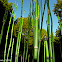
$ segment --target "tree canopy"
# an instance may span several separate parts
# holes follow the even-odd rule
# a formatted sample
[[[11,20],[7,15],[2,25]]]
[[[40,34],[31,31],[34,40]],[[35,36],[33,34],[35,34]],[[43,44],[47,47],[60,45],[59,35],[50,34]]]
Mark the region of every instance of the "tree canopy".
[[[59,17],[62,17],[62,0],[57,0],[57,4],[54,4],[54,10],[53,8],[54,14],[56,14],[57,17],[59,14]]]
[[[2,4],[4,5],[2,6],[6,8],[4,9],[8,11],[11,12],[13,8],[12,9],[12,4],[14,3],[10,2],[12,3],[8,3],[8,0],[0,0],[0,4]],[[5,8],[1,8],[3,9]]]
[[[22,41],[25,41],[23,39],[26,33],[26,41],[25,39],[26,43],[28,39],[28,19],[29,21],[28,17],[26,17],[23,19],[23,23],[22,34]],[[17,37],[18,33],[17,31],[19,30],[20,18],[17,18],[15,22],[17,21],[17,22],[14,26],[14,36]],[[33,31],[32,26],[32,22],[31,20],[31,25],[30,32],[30,36],[29,45],[32,45],[33,43]],[[41,40],[44,41],[44,35],[46,35],[48,39],[47,32],[45,29],[42,29],[41,33],[42,37],[41,35]]]
[[[54,42],[55,42],[59,44],[60,42],[61,36],[60,32],[60,28],[58,26],[58,28],[55,33],[56,33],[54,38]]]

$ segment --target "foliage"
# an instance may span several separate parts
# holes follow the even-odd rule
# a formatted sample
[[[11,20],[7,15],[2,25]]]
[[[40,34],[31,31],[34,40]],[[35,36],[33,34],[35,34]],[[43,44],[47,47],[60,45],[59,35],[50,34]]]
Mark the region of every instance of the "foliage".
[[[57,4],[54,4],[54,10],[53,8],[54,14],[56,14],[57,17],[59,14],[59,17],[62,17],[62,1],[61,0],[57,0]]]
[[[8,15],[6,14],[9,18],[7,18],[8,19],[10,18],[11,15],[10,15],[10,11],[12,13],[12,5],[13,3],[8,3],[8,0],[0,0],[0,14],[1,16],[0,16],[0,23],[2,24],[1,21],[3,21],[3,17],[5,13],[5,11],[8,12]],[[5,17],[7,17],[5,16]],[[10,21],[8,20],[8,21]],[[6,19],[6,18],[5,18]]]
[[[41,40],[44,41],[44,36],[45,34],[48,40],[48,38],[47,31],[44,29],[42,29],[41,34]]]
[[[23,19],[23,23],[22,32],[22,41],[23,43],[23,39],[26,34],[26,43],[28,39],[28,29],[27,31],[28,27],[28,17],[27,17]],[[19,30],[20,20],[21,18],[16,19],[19,21],[17,23],[14,27],[14,36],[17,37],[18,33],[17,31]],[[30,33],[30,37],[29,44],[31,45],[33,44],[32,40],[33,42],[33,36],[32,25],[32,21],[31,24]],[[22,24],[22,21],[21,22]],[[24,34],[24,35],[23,36],[23,34]]]
[[[26,34],[26,41],[25,39],[26,43],[28,39],[28,17],[26,17],[23,19],[23,23],[22,36],[22,42],[24,41],[24,37]],[[17,31],[19,30],[20,18],[17,18],[16,21],[18,20],[17,24],[14,26],[14,36],[17,37],[18,33]],[[29,45],[32,45],[33,43],[33,31],[32,26],[32,22],[31,20],[31,25],[30,32],[30,36]],[[46,35],[48,39],[47,32],[45,29],[42,29],[41,33],[42,37],[41,35],[41,40],[44,41],[44,35]],[[29,20],[30,20],[30,19],[29,18]]]
[[[5,8],[6,11],[7,9],[10,13],[12,10],[12,4],[14,3],[8,3],[8,0],[0,0],[0,1],[3,5]],[[3,7],[3,9],[4,9],[4,8]]]
[[[55,39],[53,41],[58,44],[60,43],[59,37],[55,37],[54,35],[53,39]]]
[[[56,37],[60,37],[61,36],[60,33],[60,28],[58,28],[55,33],[56,33]]]
[[[58,28],[55,33],[56,33],[54,37],[54,43],[55,41],[58,45],[60,42],[60,36],[61,38],[60,32],[60,28]]]
[[[54,4],[54,10],[53,8],[54,14],[56,14],[57,17],[59,14],[60,20],[62,17],[62,0],[57,0],[57,4]],[[60,28],[58,27],[57,31],[56,29],[56,34],[54,38],[54,42],[59,43],[60,43],[60,35],[61,37],[60,32]]]
[[[0,0],[0,16],[1,14],[0,19],[0,31],[2,28],[1,29],[3,22],[5,23],[5,28],[3,29],[5,29],[4,31],[6,32],[5,30],[6,30],[7,30],[9,21],[10,20],[10,16],[11,16],[10,12],[12,12],[12,3],[8,3],[8,0]],[[4,18],[5,22],[3,21]],[[12,19],[13,21],[13,16]],[[6,11],[6,15],[5,13]],[[4,15],[5,15],[5,16],[4,17]],[[11,23],[12,25],[12,22]]]

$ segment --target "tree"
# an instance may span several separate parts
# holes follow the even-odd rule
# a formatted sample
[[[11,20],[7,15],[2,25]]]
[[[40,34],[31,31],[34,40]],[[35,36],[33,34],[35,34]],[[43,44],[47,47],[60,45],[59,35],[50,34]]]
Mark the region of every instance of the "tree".
[[[57,0],[57,4],[54,4],[54,10],[53,8],[54,14],[56,14],[57,17],[59,14],[59,17],[62,17],[62,1],[61,0]]]
[[[5,11],[9,13],[4,16],[6,17],[6,15],[8,20],[10,17],[11,16],[10,11],[12,14],[12,8],[13,10],[12,5],[14,3],[8,3],[8,0],[0,0],[0,16],[1,14],[0,19],[0,28],[1,30],[3,19],[3,17],[5,13]],[[6,22],[8,23],[9,20]],[[6,19],[7,18],[5,18],[5,19]]]
[[[61,48],[62,48],[61,44],[62,44],[61,42],[62,38],[61,37],[60,28],[58,26],[58,30],[57,28],[56,33],[54,38],[54,42],[55,46],[54,44],[55,48],[55,51],[59,52],[58,53],[58,54],[56,53],[54,54],[58,56],[55,56],[58,62],[61,58],[61,54],[62,56],[61,52]]]
[[[54,13],[54,15],[55,13],[57,17],[58,15],[58,17],[60,28],[61,31],[59,32],[59,30],[56,32],[59,33],[58,32],[61,33],[61,34],[58,34],[56,35],[59,36],[60,49],[61,51],[61,60],[62,58],[62,47],[61,46],[62,42],[60,40],[62,40],[62,5],[62,0],[57,0],[57,4],[54,4],[54,11],[53,9]],[[60,35],[61,35],[61,36],[60,37]]]
[[[47,40],[48,39],[47,31],[44,29],[42,29],[41,34],[41,41],[44,41],[44,35],[46,35],[47,36]]]
[[[26,41],[25,39],[26,43],[28,39],[28,33],[27,35],[28,29],[27,31],[28,27],[28,17],[26,17],[23,19],[23,23],[22,34],[22,44],[24,40],[23,40],[26,33]],[[17,37],[19,28],[20,20],[20,18],[17,18],[15,22],[17,21],[17,24],[14,25],[14,36]],[[30,35],[29,45],[32,45],[33,43],[33,31],[32,26],[32,22],[31,22]],[[44,29],[42,29],[41,33],[42,37],[41,35],[41,40],[44,41],[44,34],[47,36],[47,31]],[[49,37],[47,37],[47,38],[48,38]]]
[[[28,33],[27,35],[28,31],[27,28],[28,30],[28,17],[26,17],[23,19],[23,23],[22,32],[22,42],[23,44],[23,40],[26,33],[26,43],[28,39]],[[19,28],[20,20],[20,18],[17,18],[18,22],[17,23],[14,27],[14,36],[17,37]],[[31,22],[30,35],[29,45],[32,45],[33,44],[32,40],[33,42],[33,33],[32,26],[32,22]]]
[[[2,2],[3,6],[4,8],[5,6],[5,10],[9,10],[7,11],[11,12],[13,8],[12,7],[13,3],[8,3],[8,0],[0,0],[0,5]],[[3,7],[2,9],[4,9]]]
[[[56,32],[54,33],[56,33],[54,37],[53,38],[55,39],[53,39],[55,43],[59,44],[60,42],[60,37],[61,37],[59,25],[57,30],[56,28]]]

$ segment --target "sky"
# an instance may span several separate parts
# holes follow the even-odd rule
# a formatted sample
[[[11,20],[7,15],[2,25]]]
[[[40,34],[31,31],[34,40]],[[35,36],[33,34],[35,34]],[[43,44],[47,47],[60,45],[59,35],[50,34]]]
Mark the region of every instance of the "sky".
[[[49,0],[49,4],[52,16],[53,24],[53,32],[54,36],[57,28],[58,29],[59,24],[58,23],[58,18],[57,17],[52,10],[54,9],[54,4],[58,3],[57,2],[56,0]],[[30,6],[30,1],[32,0],[23,0],[23,12],[25,9],[25,12],[24,17],[28,17]],[[16,13],[15,17],[15,21],[16,19],[21,17],[21,6],[22,0],[19,0]],[[46,4],[45,11],[45,12],[43,20],[44,20],[43,23],[43,27],[42,28],[46,30],[47,30],[47,26],[46,22],[47,18],[48,14],[47,16],[48,10],[47,6]],[[14,7],[15,0],[9,0],[8,3],[12,2],[13,4],[12,8],[13,7]],[[42,0],[42,12],[44,8],[44,4],[45,0]],[[40,21],[41,19],[41,12],[40,14]],[[15,11],[16,6],[14,9]],[[17,2],[17,0],[16,0],[16,4]],[[40,25],[41,27],[41,22]],[[40,2],[41,4],[41,1]],[[14,14],[13,15],[14,17]],[[50,23],[51,25],[51,22]],[[50,26],[50,28],[51,28],[51,27]],[[50,29],[50,31],[51,31],[51,30]]]

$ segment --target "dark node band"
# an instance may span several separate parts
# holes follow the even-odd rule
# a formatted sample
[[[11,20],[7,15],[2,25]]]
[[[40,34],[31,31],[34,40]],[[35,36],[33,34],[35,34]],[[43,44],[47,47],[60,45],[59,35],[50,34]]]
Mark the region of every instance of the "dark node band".
[[[51,38],[50,36],[49,38]]]
[[[5,23],[7,21],[1,21]]]
[[[53,41],[50,43],[55,43]]]
[[[49,58],[52,59],[53,59],[53,57]]]
[[[17,57],[17,55],[14,56]]]
[[[48,25],[50,25],[49,23]]]
[[[21,32],[19,31],[18,31],[16,32]]]
[[[51,59],[48,57],[46,57],[46,59]]]
[[[62,35],[61,36],[62,38]]]
[[[45,41],[47,41],[47,38],[44,38]]]

